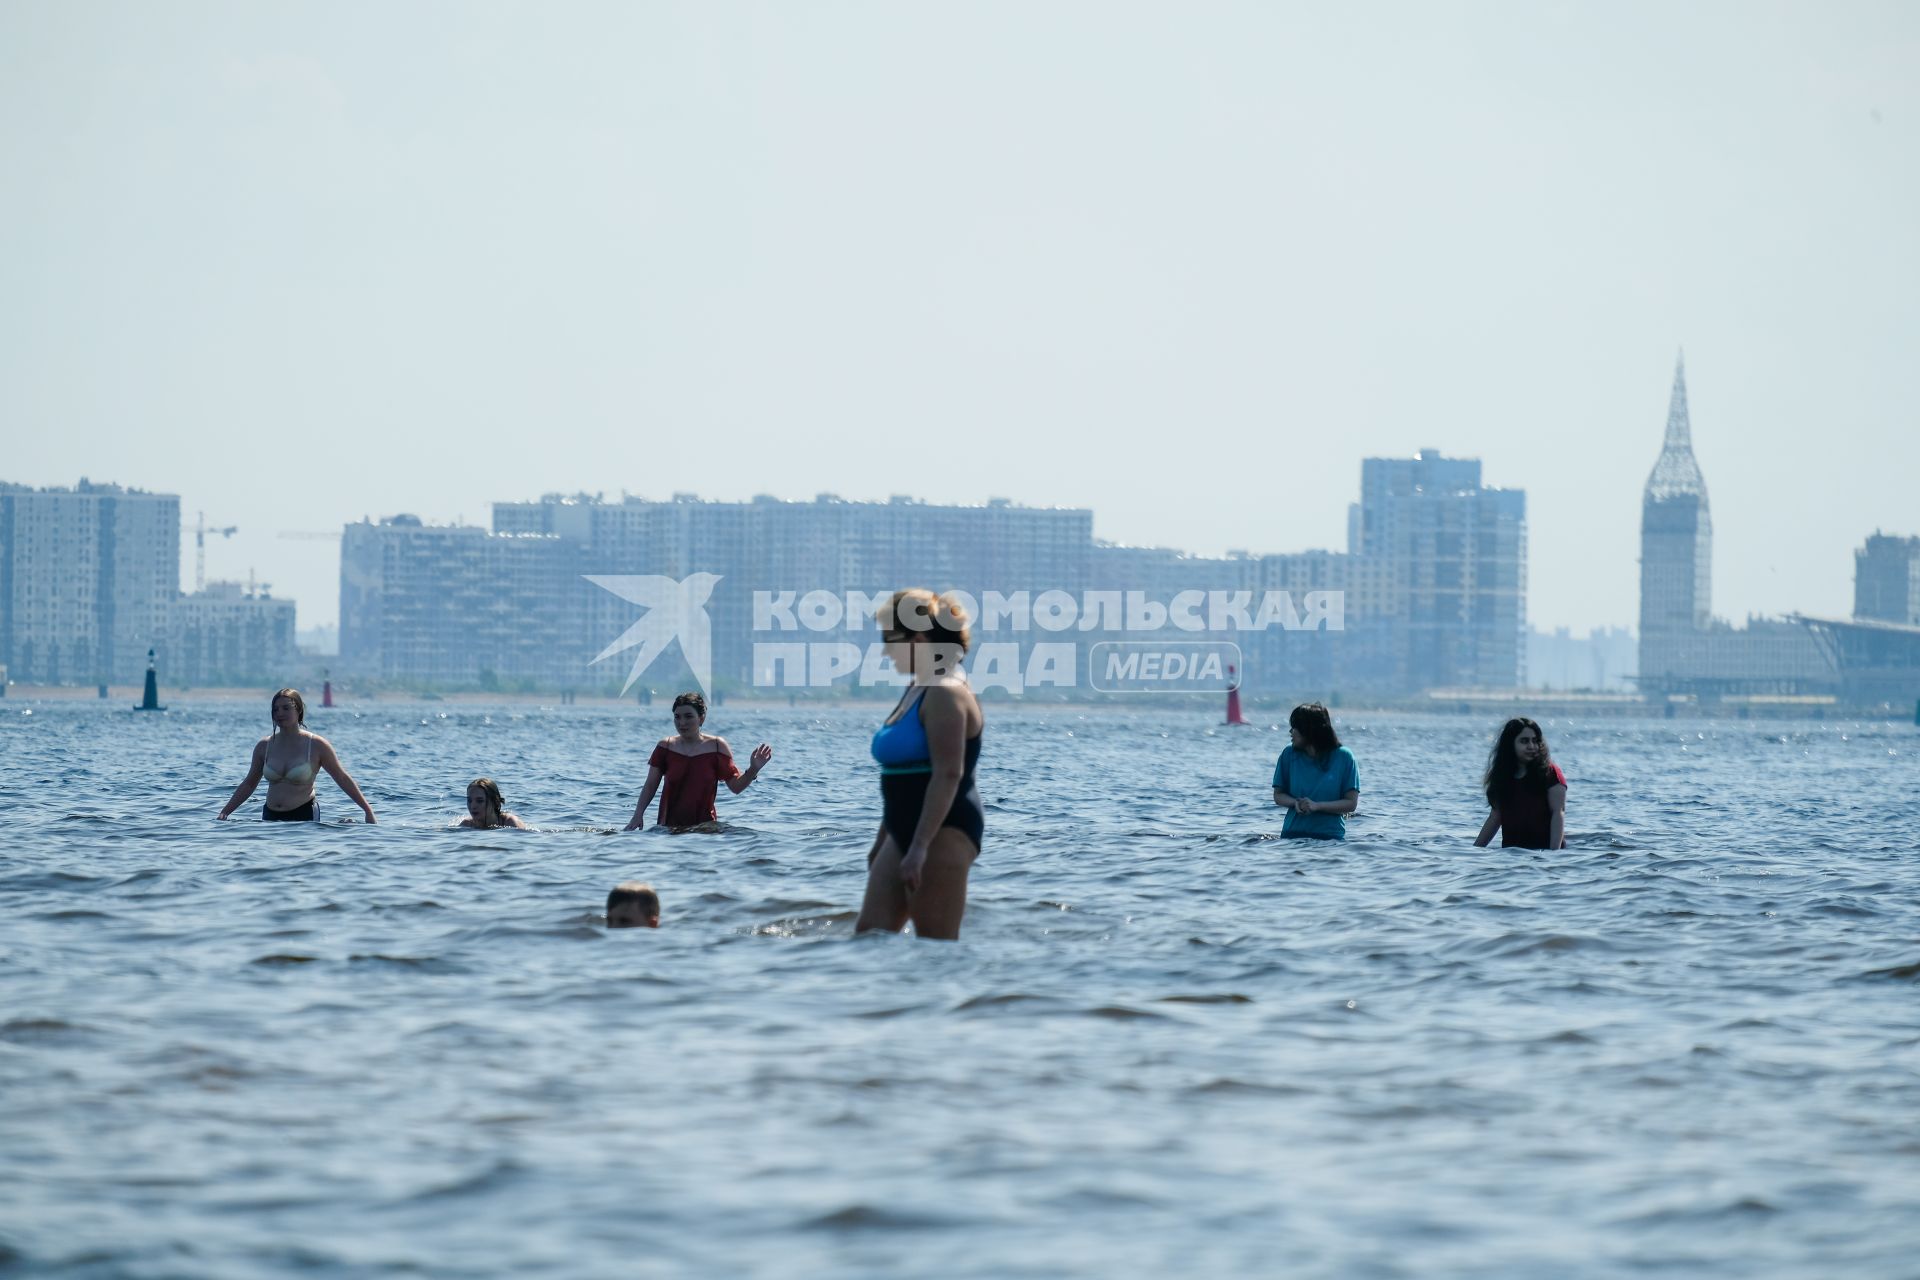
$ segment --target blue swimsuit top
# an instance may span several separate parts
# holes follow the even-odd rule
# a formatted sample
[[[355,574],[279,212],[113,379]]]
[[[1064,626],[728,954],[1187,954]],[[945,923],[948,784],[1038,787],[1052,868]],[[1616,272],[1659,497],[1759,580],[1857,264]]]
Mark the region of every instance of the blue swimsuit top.
[[[871,746],[872,756],[882,766],[882,774],[897,773],[931,772],[931,752],[919,711],[926,690],[922,687],[910,706],[895,720],[882,724],[873,735]]]

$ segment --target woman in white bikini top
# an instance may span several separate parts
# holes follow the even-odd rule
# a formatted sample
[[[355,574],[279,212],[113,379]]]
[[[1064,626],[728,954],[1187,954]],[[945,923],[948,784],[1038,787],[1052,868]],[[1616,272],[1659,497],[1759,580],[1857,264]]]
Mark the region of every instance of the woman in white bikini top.
[[[248,800],[262,779],[269,787],[261,818],[271,821],[311,821],[317,818],[315,786],[320,769],[331,775],[348,798],[361,807],[367,823],[376,823],[375,815],[360,789],[338,760],[329,741],[304,729],[304,700],[296,689],[286,688],[274,693],[270,709],[276,731],[255,745],[248,775],[236,789],[218,817],[223,820]]]

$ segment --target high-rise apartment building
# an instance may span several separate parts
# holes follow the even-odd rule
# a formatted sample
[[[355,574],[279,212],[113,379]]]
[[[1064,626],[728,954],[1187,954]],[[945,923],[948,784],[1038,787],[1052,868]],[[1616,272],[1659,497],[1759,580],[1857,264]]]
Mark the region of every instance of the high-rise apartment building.
[[[384,520],[347,525],[341,543],[341,666],[367,677],[453,684],[521,680],[550,685],[570,674],[575,683],[592,652],[565,609],[580,572],[577,546],[564,537],[542,534],[495,534],[474,526],[428,526],[413,516],[403,515]]]
[[[342,546],[341,665],[392,678],[470,683],[481,669],[565,686],[619,682],[627,672],[623,656],[593,667],[591,660],[637,619],[637,606],[590,581],[587,575],[684,577],[703,572],[720,578],[707,602],[714,677],[730,681],[752,680],[755,642],[786,639],[806,643],[876,639],[870,618],[844,619],[828,630],[783,635],[755,632],[754,593],[874,593],[919,585],[974,593],[1081,589],[1091,546],[1091,511],[1024,507],[998,500],[982,506],[941,506],[899,497],[885,503],[848,502],[827,493],[807,503],[760,497],[747,502],[710,502],[687,493],[662,501],[553,495],[534,502],[495,503],[492,530],[432,528],[408,517],[349,527]],[[498,625],[475,630],[483,579],[514,584],[494,597]],[[515,629],[504,624],[506,600],[522,601],[533,611]],[[437,591],[437,604],[402,603]]]
[[[178,497],[82,480],[72,488],[43,488],[0,484],[0,660],[13,680],[48,684],[137,683],[144,675],[148,648],[164,648],[171,607],[179,592],[180,509]]]
[[[1853,615],[1858,620],[1890,622],[1908,626],[1920,626],[1920,537],[1897,537],[1875,531],[1855,554],[1855,599]]]
[[[1525,491],[1484,487],[1480,460],[1449,458],[1427,448],[1413,458],[1364,459],[1360,501],[1349,510],[1348,681],[1353,685],[1407,692],[1438,687],[1510,688],[1524,683],[1526,543]]]

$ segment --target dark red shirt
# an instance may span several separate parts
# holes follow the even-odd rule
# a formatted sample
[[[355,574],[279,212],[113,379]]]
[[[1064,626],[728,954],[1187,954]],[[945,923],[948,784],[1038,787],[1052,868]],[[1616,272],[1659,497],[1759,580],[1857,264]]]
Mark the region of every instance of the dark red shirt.
[[[1538,781],[1526,778],[1512,779],[1501,796],[1499,808],[1502,827],[1502,847],[1546,849],[1551,835],[1551,815],[1547,793],[1552,785],[1567,786],[1566,777],[1558,765],[1549,763],[1547,774]]]
[[[662,743],[656,746],[649,760],[650,767],[661,769],[665,777],[656,820],[658,824],[670,827],[687,827],[717,820],[716,797],[719,783],[741,775],[728,750],[718,744],[711,750],[689,756]]]

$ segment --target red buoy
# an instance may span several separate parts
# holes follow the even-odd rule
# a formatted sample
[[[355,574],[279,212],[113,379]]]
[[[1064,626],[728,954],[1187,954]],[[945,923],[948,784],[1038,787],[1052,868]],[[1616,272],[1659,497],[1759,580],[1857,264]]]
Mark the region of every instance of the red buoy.
[[[1234,667],[1229,666],[1228,671],[1232,683],[1227,693],[1226,725],[1245,725],[1249,723],[1242,714],[1239,693],[1239,684]]]
[[[327,673],[323,670],[323,681],[322,700],[321,704],[323,708],[330,708],[334,706],[330,679],[326,678]]]

